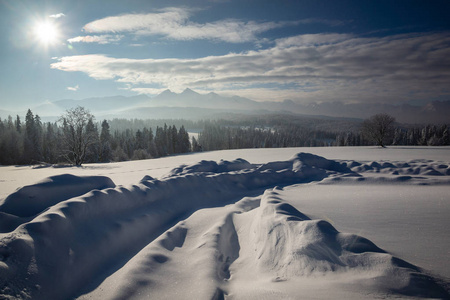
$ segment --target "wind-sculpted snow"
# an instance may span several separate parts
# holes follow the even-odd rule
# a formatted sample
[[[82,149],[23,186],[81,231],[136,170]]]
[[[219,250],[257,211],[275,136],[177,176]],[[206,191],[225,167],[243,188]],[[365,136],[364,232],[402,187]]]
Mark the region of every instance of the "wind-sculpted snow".
[[[0,206],[0,211],[21,217],[31,217],[41,212],[45,209],[62,201],[78,196],[82,195],[94,189],[103,189],[116,186],[109,178],[100,176],[79,177],[68,174],[55,176],[50,177],[34,185],[21,188],[14,193],[8,196]]]
[[[287,280],[292,277],[318,275],[333,272],[341,273],[352,272],[359,275],[359,284],[363,286],[374,286],[388,292],[414,296],[446,298],[450,295],[431,277],[422,273],[419,268],[389,254],[370,241],[358,235],[341,233],[328,222],[323,220],[312,220],[278,197],[277,192],[267,190],[262,198],[260,208],[253,224],[252,236],[255,247],[258,266],[261,272],[268,272],[278,280]]]
[[[67,175],[52,177],[43,182],[23,188],[5,199],[1,206],[0,217],[6,216],[0,224],[4,233],[0,235],[0,298],[13,299],[65,299],[92,293],[99,299],[116,298],[141,298],[136,291],[154,289],[159,299],[163,292],[173,290],[170,286],[164,291],[165,281],[159,277],[148,280],[151,273],[171,265],[178,250],[194,245],[190,250],[193,257],[192,268],[198,264],[206,266],[195,278],[208,282],[213,277],[215,285],[208,285],[196,298],[223,297],[228,291],[220,282],[233,280],[232,267],[240,258],[240,235],[234,223],[234,215],[258,212],[258,218],[253,223],[254,233],[252,237],[257,253],[258,266],[282,278],[292,276],[307,276],[311,273],[341,271],[347,268],[379,270],[380,284],[394,290],[383,278],[410,278],[401,287],[404,294],[413,291],[416,281],[421,294],[425,283],[441,292],[440,288],[431,277],[423,277],[419,269],[395,259],[364,238],[340,233],[325,221],[312,220],[272,194],[265,194],[259,208],[260,199],[245,198],[229,208],[225,206],[247,196],[261,194],[263,189],[322,180],[328,178],[361,178],[357,168],[365,165],[357,162],[338,162],[307,153],[299,153],[289,160],[256,165],[241,159],[230,161],[201,161],[192,165],[178,167],[159,180],[146,175],[138,184],[128,187],[116,186],[109,178],[96,176],[83,178]],[[206,225],[201,222],[194,226],[187,226],[191,214],[213,207],[226,210],[226,216],[193,240],[192,233]],[[385,168],[403,170],[410,167],[392,165]],[[112,281],[115,277],[128,283],[123,286]],[[443,174],[449,168],[435,166]],[[171,278],[184,278],[188,276],[170,274]],[[109,291],[98,287],[110,283]],[[136,278],[135,282],[125,278]],[[388,270],[396,270],[387,275]]]
[[[429,160],[423,160],[417,159],[406,162],[397,162],[393,163],[389,162],[381,162],[381,163],[374,161],[365,163],[361,163],[353,161],[347,163],[351,170],[355,172],[376,173],[398,175],[408,175],[413,176],[417,175],[430,176],[446,176],[450,175],[450,168],[448,164]]]
[[[61,175],[50,177],[34,185],[22,187],[12,194],[7,197],[0,205],[0,216],[8,222],[4,221],[0,222],[0,232],[5,232],[13,230],[20,224],[30,220],[34,216],[40,213],[46,209],[62,201],[78,196],[80,196],[94,189],[102,190],[100,189],[110,188],[115,186],[111,179],[107,177],[99,176],[79,177],[68,174]]]
[[[212,161],[207,161],[203,160],[196,164],[190,165],[189,166],[183,165],[179,167],[172,170],[166,177],[177,176],[186,174],[201,173],[222,173],[236,171],[249,170],[254,168],[255,166],[251,164],[247,161],[242,159],[237,159],[233,161],[228,161],[222,160],[218,162]],[[286,163],[289,165],[289,162]],[[292,163],[291,166],[292,169]]]
[[[74,293],[90,281],[86,274],[98,274],[113,264],[117,257],[130,257],[145,245],[161,233],[178,218],[199,208],[222,205],[250,191],[278,184],[287,184],[310,181],[310,177],[322,177],[326,175],[322,169],[313,170],[309,167],[307,174],[292,167],[299,162],[292,159],[280,168],[247,169],[252,166],[245,161],[223,162],[219,167],[225,172],[217,172],[214,162],[203,161],[191,167],[194,171],[178,176],[173,175],[161,180],[143,180],[137,185],[128,188],[120,187],[95,190],[85,196],[60,201],[73,195],[69,189],[64,194],[64,185],[39,183],[35,186],[27,187],[26,191],[39,190],[41,195],[51,195],[55,192],[55,202],[59,202],[30,221],[21,225],[13,232],[3,237],[0,243],[2,258],[0,268],[2,292],[20,298],[20,294],[36,299],[60,298]],[[17,207],[28,198],[12,196],[8,202],[9,207]],[[48,201],[43,201],[42,207],[48,206]],[[73,177],[75,184],[82,179]],[[55,290],[55,282],[60,287]]]

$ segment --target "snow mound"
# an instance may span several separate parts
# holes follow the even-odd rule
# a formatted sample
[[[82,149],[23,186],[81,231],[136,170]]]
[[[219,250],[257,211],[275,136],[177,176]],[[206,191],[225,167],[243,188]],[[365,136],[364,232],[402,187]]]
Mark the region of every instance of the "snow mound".
[[[47,208],[60,202],[74,197],[82,195],[94,189],[103,189],[116,186],[110,178],[102,176],[96,176],[80,177],[68,174],[64,174],[47,178],[39,183],[32,185],[23,187],[19,189],[14,193],[8,196],[0,205],[0,212],[21,217],[31,217],[41,212]]]
[[[449,296],[445,289],[439,285],[435,279],[425,274],[417,267],[387,253],[365,238],[352,234],[340,233],[329,222],[322,220],[312,220],[281,199],[276,191],[267,190],[261,200],[261,205],[253,225],[252,237],[256,252],[257,262],[261,272],[271,273],[275,281],[285,281],[293,277],[304,276],[316,276],[332,272],[344,273],[351,272],[359,274],[359,284],[366,287],[375,286],[380,290],[385,290],[386,292],[425,297],[435,297],[444,298]]]
[[[349,169],[345,163],[338,162],[333,160],[329,160],[323,157],[308,153],[301,152],[294,156],[291,160],[295,162],[298,166],[299,164],[321,169],[343,173],[353,173],[353,171]]]
[[[253,169],[254,165],[243,159],[238,158],[238,159],[232,161],[220,160],[218,163],[214,161],[209,161],[203,160],[197,163],[190,165],[182,165],[179,167],[172,170],[166,177],[176,176],[188,174],[201,173],[222,173],[235,171],[239,171],[249,169]]]
[[[361,163],[353,161],[349,161],[345,164],[355,172],[377,173],[397,175],[413,175],[436,176],[446,176],[450,175],[450,167],[446,164],[439,162],[432,161],[428,161],[425,163],[421,160],[413,160],[408,162],[399,162],[395,163],[387,162],[383,162],[379,163],[374,161],[366,163]]]

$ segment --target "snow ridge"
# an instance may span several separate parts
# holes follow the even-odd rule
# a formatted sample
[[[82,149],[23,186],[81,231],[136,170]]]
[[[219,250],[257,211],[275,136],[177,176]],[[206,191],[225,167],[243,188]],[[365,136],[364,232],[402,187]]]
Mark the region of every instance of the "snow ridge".
[[[16,192],[8,196],[0,206],[0,211],[22,217],[31,217],[41,212],[45,209],[62,201],[78,196],[82,195],[92,190],[110,188],[115,186],[113,182],[107,177],[100,176],[80,177],[68,174],[62,174],[64,175],[52,176],[34,185],[23,187]],[[51,190],[51,195],[45,192]]]
[[[449,295],[438,283],[434,278],[425,274],[417,267],[387,253],[368,240],[358,235],[341,233],[334,228],[329,222],[322,220],[312,220],[278,197],[278,193],[274,190],[267,190],[262,197],[260,209],[253,225],[252,237],[256,249],[257,263],[261,272],[271,273],[277,281],[282,281],[299,276],[316,276],[332,272],[343,273],[354,273],[359,275],[359,284],[366,287],[374,286],[388,293],[396,293],[405,295],[435,298],[443,298]]]

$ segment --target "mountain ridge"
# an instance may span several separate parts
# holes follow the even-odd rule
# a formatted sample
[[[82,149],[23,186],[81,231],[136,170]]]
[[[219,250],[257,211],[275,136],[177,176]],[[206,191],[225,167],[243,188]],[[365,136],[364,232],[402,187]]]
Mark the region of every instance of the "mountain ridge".
[[[382,103],[361,103],[347,104],[340,102],[334,102],[301,104],[288,99],[281,102],[270,101],[261,102],[238,96],[225,96],[212,92],[202,94],[188,88],[180,93],[175,93],[168,89],[153,97],[142,94],[129,97],[123,96],[93,97],[79,100],[63,99],[52,102],[48,101],[29,109],[45,118],[54,118],[64,113],[67,109],[78,106],[82,106],[88,109],[98,118],[151,118],[198,119],[213,118],[224,113],[255,114],[280,113],[319,116],[325,116],[339,118],[351,118],[364,119],[378,113],[387,113],[393,116],[401,123],[450,123],[450,101],[432,101],[422,106],[416,106],[408,104],[397,105]],[[23,116],[25,112],[10,112],[4,110],[0,111],[4,119],[9,114]]]

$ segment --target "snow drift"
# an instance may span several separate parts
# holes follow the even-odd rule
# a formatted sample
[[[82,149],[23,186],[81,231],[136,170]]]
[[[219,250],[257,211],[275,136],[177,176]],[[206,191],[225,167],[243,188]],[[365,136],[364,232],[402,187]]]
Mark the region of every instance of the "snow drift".
[[[176,248],[185,247],[189,229],[179,221],[189,219],[193,213],[205,208],[224,207],[245,197],[259,195],[267,188],[339,178],[361,180],[363,172],[410,174],[412,180],[417,174],[447,178],[448,166],[440,165],[424,167],[422,162],[411,162],[407,165],[379,164],[374,162],[369,165],[351,161],[340,162],[306,153],[299,153],[289,160],[256,165],[241,159],[230,161],[201,161],[195,164],[180,166],[159,180],[146,175],[138,184],[128,187],[117,186],[107,177],[77,177],[70,175],[56,176],[35,185],[25,187],[7,197],[0,206],[1,228],[5,234],[0,235],[0,295],[7,299],[66,299],[92,293],[99,298],[143,298],[137,291],[156,286],[144,278],[170,260],[167,252],[175,253]],[[195,257],[210,257],[214,267],[205,267],[196,277],[206,282],[213,278],[218,285],[202,286],[200,298],[223,297],[229,293],[221,282],[233,280],[231,270],[241,254],[239,236],[233,221],[235,214],[253,213],[258,215],[251,223],[252,232],[248,236],[256,251],[254,258],[259,271],[272,274],[279,280],[287,280],[292,277],[312,276],[318,273],[341,273],[357,271],[362,274],[361,284],[401,295],[448,298],[447,288],[436,279],[423,273],[421,269],[390,255],[365,238],[354,235],[340,233],[327,221],[311,219],[277,197],[276,192],[269,191],[257,200],[242,199],[229,209],[222,223],[214,226],[201,235],[202,242],[191,255]],[[134,284],[128,278],[128,288],[117,285],[108,292],[98,287],[109,282],[110,278],[124,278],[124,273],[140,277]],[[147,261],[146,267],[141,266],[143,260]]]
[[[80,196],[95,189],[101,190],[102,189],[114,187],[114,183],[109,178],[101,176],[78,177],[70,174],[62,174],[64,175],[52,176],[34,185],[22,187],[12,194],[7,197],[0,206],[0,216],[7,221],[0,222],[0,232],[10,231],[23,222],[42,212],[46,209],[62,201],[78,196]]]
[[[448,295],[443,287],[439,285],[435,279],[421,272],[419,268],[387,253],[365,238],[352,234],[340,233],[329,222],[322,220],[312,220],[278,197],[276,191],[266,191],[262,198],[259,213],[253,225],[253,242],[255,246],[258,267],[263,272],[269,272],[278,280],[286,280],[295,276],[305,276],[325,274],[330,272],[345,273],[354,273],[358,275],[358,284],[369,287],[375,286],[380,290],[391,293],[396,293],[413,296],[434,297],[444,297]]]

